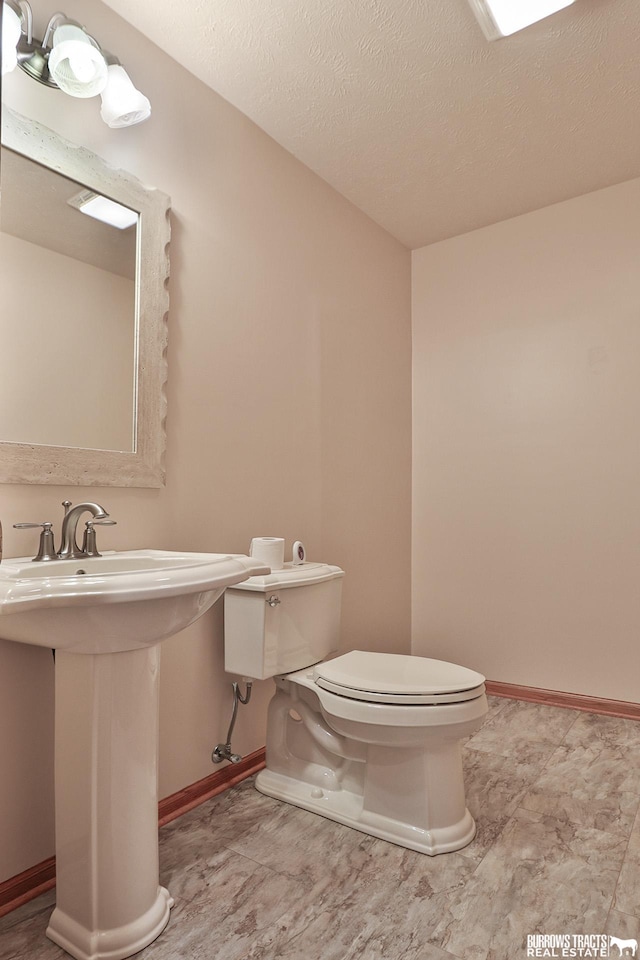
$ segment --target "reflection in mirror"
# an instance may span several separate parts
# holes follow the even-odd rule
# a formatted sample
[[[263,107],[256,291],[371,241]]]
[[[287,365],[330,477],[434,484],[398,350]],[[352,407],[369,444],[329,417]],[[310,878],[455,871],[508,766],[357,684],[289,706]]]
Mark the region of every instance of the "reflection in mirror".
[[[1,157],[0,249],[0,342],[11,347],[0,351],[0,440],[62,446],[134,451],[135,353],[135,282],[137,214],[117,204],[115,209],[130,214],[134,224],[122,229],[85,215],[79,205],[99,196],[78,183],[3,147]],[[82,404],[72,384],[82,385]]]
[[[169,200],[163,193],[145,187],[129,174],[109,167],[100,157],[63,140],[51,130],[3,108],[0,181],[0,482],[68,483],[131,486],[161,486],[165,480],[163,470],[166,363],[166,337],[169,222]],[[118,227],[85,215],[96,205],[95,198],[108,198],[117,212],[129,219]]]

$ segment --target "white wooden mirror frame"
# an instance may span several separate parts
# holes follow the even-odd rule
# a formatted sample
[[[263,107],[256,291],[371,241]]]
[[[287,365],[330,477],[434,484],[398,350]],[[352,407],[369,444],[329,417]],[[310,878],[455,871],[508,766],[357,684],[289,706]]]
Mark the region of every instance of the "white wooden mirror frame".
[[[60,137],[57,133],[4,107],[2,113],[2,145],[105,195],[138,212],[136,290],[137,368],[135,404],[135,448],[133,452],[78,448],[0,441],[0,483],[99,485],[130,487],[162,487],[165,481],[164,466],[166,405],[168,292],[170,223],[170,198],[157,190],[148,188],[130,174],[110,167],[101,157]],[[78,403],[82,402],[82,386],[78,384]],[[32,372],[25,370],[23,375],[28,379]]]

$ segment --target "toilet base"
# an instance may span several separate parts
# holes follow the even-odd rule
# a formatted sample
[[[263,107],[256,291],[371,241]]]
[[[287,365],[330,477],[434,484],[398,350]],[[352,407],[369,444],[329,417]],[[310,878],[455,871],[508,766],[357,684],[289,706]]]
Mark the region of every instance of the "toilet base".
[[[461,849],[472,841],[476,832],[475,822],[467,808],[459,821],[444,827],[427,830],[363,809],[363,796],[345,789],[334,791],[323,788],[265,769],[259,773],[256,779],[256,788],[265,795],[281,800],[362,832],[418,852],[432,856]]]

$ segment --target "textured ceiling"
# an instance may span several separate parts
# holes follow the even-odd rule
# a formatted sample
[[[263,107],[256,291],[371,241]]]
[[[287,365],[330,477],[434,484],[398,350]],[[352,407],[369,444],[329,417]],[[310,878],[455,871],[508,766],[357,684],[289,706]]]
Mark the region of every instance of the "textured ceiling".
[[[112,8],[254,121],[293,154],[411,249],[640,175],[640,0],[577,0],[573,6],[510,38],[487,43],[466,0],[193,0],[187,5],[171,0],[105,0]]]

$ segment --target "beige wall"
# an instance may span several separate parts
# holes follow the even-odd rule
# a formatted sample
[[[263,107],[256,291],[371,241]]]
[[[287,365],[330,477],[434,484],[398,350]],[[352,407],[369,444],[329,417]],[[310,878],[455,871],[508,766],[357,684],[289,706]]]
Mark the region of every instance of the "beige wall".
[[[154,105],[150,122],[127,130],[111,131],[99,121],[98,101],[73,101],[16,73],[4,78],[2,95],[9,105],[85,145],[173,196],[173,220],[168,403],[167,487],[161,491],[9,485],[0,485],[0,510],[7,556],[36,552],[35,533],[13,531],[10,524],[23,520],[59,520],[62,499],[98,499],[119,523],[101,532],[104,547],[152,547],[245,552],[252,535],[277,535],[305,541],[310,556],[345,565],[343,646],[409,650],[410,580],[410,254],[242,116],[95,0],[75,0],[65,6],[121,58]],[[0,877],[1,881],[52,854],[52,665],[50,652],[0,642]],[[201,622],[163,646],[161,722],[160,794],[164,796],[212,772],[210,749],[226,735],[230,707],[229,678],[223,674],[222,608],[220,603]],[[240,713],[234,747],[243,754],[264,744],[265,711],[272,684],[259,684],[252,704]],[[38,29],[51,9],[39,0],[34,4]],[[384,563],[385,590],[379,578]]]
[[[635,180],[413,252],[414,489],[413,502],[413,652],[463,662],[493,679],[632,701],[638,701],[640,598],[638,584],[640,529],[638,412],[640,408],[640,180]]]

